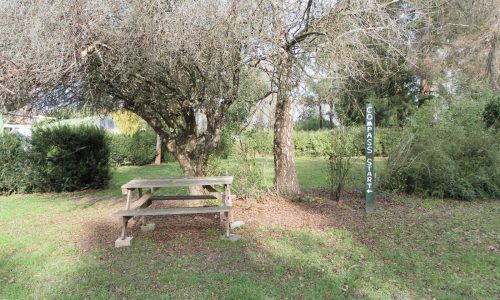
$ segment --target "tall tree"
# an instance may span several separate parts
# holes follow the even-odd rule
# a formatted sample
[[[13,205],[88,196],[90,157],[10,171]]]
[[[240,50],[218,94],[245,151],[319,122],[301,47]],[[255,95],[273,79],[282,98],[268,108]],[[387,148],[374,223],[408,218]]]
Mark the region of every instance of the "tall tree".
[[[339,79],[364,77],[361,66],[364,61],[373,61],[375,65],[380,60],[381,48],[383,48],[386,59],[403,55],[402,49],[408,37],[404,35],[406,22],[399,14],[403,8],[399,1],[356,0],[323,1],[317,0],[305,1],[261,1],[260,10],[263,17],[264,30],[259,31],[262,45],[262,59],[267,70],[271,64],[273,72],[271,77],[278,90],[275,114],[274,139],[275,187],[280,194],[291,195],[301,193],[295,166],[292,134],[293,122],[292,113],[293,101],[292,92],[301,76],[308,75],[308,69],[320,69],[322,74],[326,73]]]

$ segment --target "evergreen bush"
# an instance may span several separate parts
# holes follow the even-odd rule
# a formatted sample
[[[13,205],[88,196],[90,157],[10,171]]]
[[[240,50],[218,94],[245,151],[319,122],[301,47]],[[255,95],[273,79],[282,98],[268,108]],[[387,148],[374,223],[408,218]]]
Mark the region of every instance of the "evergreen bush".
[[[56,192],[82,190],[92,188],[100,188],[105,186],[109,179],[109,151],[104,131],[95,127],[81,126],[77,127],[60,126],[54,127],[35,128],[30,139],[14,134],[7,134],[0,138],[0,193],[4,194],[17,193],[44,192]]]
[[[31,142],[31,158],[35,176],[31,179],[35,184],[36,190],[46,192],[52,191],[59,192],[101,188],[105,186],[109,179],[109,150],[105,132],[96,127],[90,126],[56,126],[58,127],[38,128],[33,131]]]
[[[30,146],[28,140],[23,136],[13,133],[6,133],[2,136],[0,136],[0,194],[9,194],[17,192],[22,193],[31,192],[34,188],[34,184],[31,180],[33,171],[30,159]]]

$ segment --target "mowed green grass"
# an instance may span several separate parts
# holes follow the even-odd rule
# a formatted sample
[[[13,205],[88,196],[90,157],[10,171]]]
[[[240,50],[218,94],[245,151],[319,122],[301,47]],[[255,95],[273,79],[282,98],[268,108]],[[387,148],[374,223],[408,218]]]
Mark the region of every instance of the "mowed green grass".
[[[117,202],[121,184],[135,177],[169,177],[181,175],[178,166],[172,163],[160,166],[124,167],[115,170],[108,188],[101,191],[55,194],[19,195],[0,197],[0,299],[56,298],[69,299],[112,299],[133,298],[190,299],[223,298],[233,299],[302,298],[310,299],[381,298],[493,299],[500,297],[499,284],[500,213],[498,201],[465,202],[395,196],[380,202],[374,215],[365,218],[359,210],[340,209],[331,213],[332,220],[343,215],[345,220],[324,230],[269,227],[239,230],[244,237],[236,243],[219,240],[217,228],[203,230],[204,239],[195,241],[182,236],[162,242],[144,237],[135,239],[132,247],[116,249],[111,245],[118,232],[107,242],[85,243],[110,230],[95,220]],[[324,161],[316,158],[297,158],[297,166],[300,183],[306,191],[324,187],[327,181]],[[357,160],[349,181],[349,189],[362,188],[363,161]],[[265,169],[266,183],[272,184],[272,158],[259,159]],[[383,161],[378,161],[378,169],[383,170]],[[229,167],[234,167],[234,162],[228,161]]]

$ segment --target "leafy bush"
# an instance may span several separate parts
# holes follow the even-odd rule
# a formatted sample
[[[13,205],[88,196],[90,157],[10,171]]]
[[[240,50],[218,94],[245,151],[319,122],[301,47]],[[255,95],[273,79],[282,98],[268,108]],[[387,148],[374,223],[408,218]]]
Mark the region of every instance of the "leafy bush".
[[[483,119],[485,123],[487,128],[493,128],[497,130],[500,128],[500,96],[498,95],[497,95],[491,99],[486,105],[483,114]]]
[[[86,126],[57,126],[59,127],[39,128],[33,131],[31,143],[32,147],[31,159],[33,164],[35,175],[32,180],[35,184],[37,191],[54,191],[58,192],[80,190],[92,188],[100,188],[106,185],[109,179],[109,149],[107,144],[105,132],[96,127]]]
[[[31,181],[32,167],[30,160],[29,143],[23,136],[11,133],[7,133],[0,137],[0,193],[9,194],[15,192],[19,192],[24,193],[32,191],[34,187]]]
[[[419,110],[410,126],[404,131],[400,143],[389,156],[387,170],[383,180],[383,186],[388,189],[436,197],[446,197],[469,200],[493,197],[499,197],[500,170],[499,165],[499,141],[494,134],[484,129],[482,118],[483,107],[481,103],[466,101],[458,105],[447,109],[443,106],[428,106]]]
[[[146,131],[138,131],[131,136],[120,134],[109,134],[110,146],[110,162],[116,165],[144,165],[153,163],[156,155],[156,135],[153,131],[150,130]],[[166,154],[166,151],[162,152]]]

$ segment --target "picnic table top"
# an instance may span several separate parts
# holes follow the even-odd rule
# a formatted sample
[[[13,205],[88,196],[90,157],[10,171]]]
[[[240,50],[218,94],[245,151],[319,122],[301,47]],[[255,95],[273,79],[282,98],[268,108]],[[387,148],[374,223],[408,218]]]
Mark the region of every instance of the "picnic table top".
[[[233,180],[233,176],[216,176],[212,177],[191,177],[177,178],[155,179],[134,179],[128,182],[121,186],[122,189],[149,188],[172,187],[189,186],[212,185],[222,185],[231,184]]]

